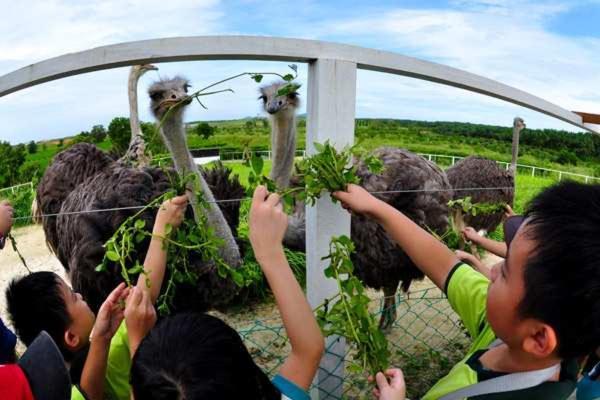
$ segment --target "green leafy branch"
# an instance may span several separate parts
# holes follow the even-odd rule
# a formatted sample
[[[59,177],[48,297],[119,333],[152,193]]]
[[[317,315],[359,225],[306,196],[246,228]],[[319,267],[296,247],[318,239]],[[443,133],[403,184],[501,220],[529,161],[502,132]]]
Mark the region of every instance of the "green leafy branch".
[[[467,195],[467,197],[455,200],[448,201],[448,206],[450,209],[459,210],[466,214],[474,216],[492,214],[500,211],[504,211],[507,204],[502,202],[503,203],[473,203],[471,197]]]
[[[390,353],[387,340],[379,328],[374,316],[369,312],[368,307],[370,300],[361,281],[354,274],[354,267],[350,257],[354,250],[354,243],[346,236],[331,238],[329,254],[322,260],[330,260],[330,264],[324,271],[326,277],[335,279],[338,287],[338,292],[334,297],[327,300],[322,306],[317,309],[317,319],[325,336],[338,335],[343,337],[357,350],[353,357],[353,361],[349,368],[352,372],[367,371],[373,375],[380,371],[385,371],[389,366]],[[333,299],[338,299],[332,306]]]
[[[177,230],[168,225],[165,230],[165,234],[162,238],[164,246],[168,246],[167,261],[168,277],[164,285],[165,289],[157,300],[157,309],[161,315],[170,314],[177,285],[184,284],[197,285],[199,274],[191,268],[189,261],[191,256],[198,258],[207,263],[213,263],[219,276],[224,279],[230,278],[239,286],[245,286],[249,285],[248,279],[239,271],[232,268],[223,261],[219,254],[219,250],[223,243],[209,224],[205,211],[209,206],[202,193],[197,192],[197,204],[200,214],[199,223],[192,219],[185,219]],[[134,278],[145,271],[137,258],[137,249],[143,241],[154,236],[151,232],[152,227],[147,227],[141,215],[150,208],[156,208],[165,200],[184,193],[196,178],[195,174],[189,174],[182,177],[169,175],[173,189],[154,199],[135,214],[125,220],[108,240],[104,246],[106,250],[101,264],[96,268],[97,272],[108,271],[112,264],[117,264],[121,275],[127,285],[131,286]],[[151,284],[146,277],[146,285]]]

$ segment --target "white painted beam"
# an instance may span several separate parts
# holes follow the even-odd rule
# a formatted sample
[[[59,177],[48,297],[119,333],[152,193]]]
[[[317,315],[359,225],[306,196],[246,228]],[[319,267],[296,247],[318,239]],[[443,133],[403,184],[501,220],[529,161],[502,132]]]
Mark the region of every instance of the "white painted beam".
[[[216,60],[235,59],[309,62],[318,58],[334,59],[356,63],[358,68],[412,77],[439,83],[475,92],[507,101],[548,115],[589,131],[600,133],[600,128],[583,124],[582,117],[574,113],[526,92],[487,78],[458,69],[394,53],[348,45],[310,40],[249,36],[200,36],[156,39],[124,43],[100,47],[76,53],[71,53],[30,65],[0,77],[0,97],[31,86],[61,78],[88,72],[143,63],[200,60]]]
[[[309,64],[307,112],[307,150],[309,155],[315,153],[313,143],[329,141],[338,148],[353,144],[354,138],[354,128],[356,89],[356,64],[351,62],[327,59],[320,59]],[[324,269],[328,264],[320,259],[328,254],[331,236],[350,235],[350,215],[337,204],[333,204],[328,196],[323,196],[314,207],[307,207],[306,214],[307,281],[307,294],[310,304],[315,307],[338,292],[336,280],[324,278]],[[345,355],[345,341],[337,337],[330,337],[325,340],[327,351],[322,360],[315,384],[316,388],[312,394],[312,399],[342,399],[344,370],[343,359]]]

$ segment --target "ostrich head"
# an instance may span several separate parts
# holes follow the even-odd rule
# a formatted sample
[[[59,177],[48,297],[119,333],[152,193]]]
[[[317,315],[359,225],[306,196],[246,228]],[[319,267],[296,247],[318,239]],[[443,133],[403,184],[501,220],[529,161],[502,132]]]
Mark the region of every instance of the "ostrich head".
[[[132,66],[130,73],[138,79],[144,74],[149,71],[154,71],[159,69],[155,66],[151,64],[140,64],[142,65],[138,65]]]
[[[514,129],[518,129],[519,131],[527,127],[523,119],[519,117],[515,117],[513,123],[513,127]]]
[[[153,114],[158,121],[161,121],[168,110],[177,105],[177,109],[174,110],[172,114],[180,114],[178,115],[172,115],[172,119],[181,118],[184,107],[190,103],[192,99],[188,95],[188,90],[191,86],[186,78],[176,77],[172,79],[166,79],[156,82],[149,87],[148,91],[151,101],[150,107]]]
[[[262,100],[264,111],[273,116],[278,115],[276,116],[293,117],[295,114],[296,110],[299,106],[299,100],[297,92],[290,93],[281,97],[277,95],[279,89],[287,84],[287,82],[281,81],[260,88],[260,95],[259,100]]]

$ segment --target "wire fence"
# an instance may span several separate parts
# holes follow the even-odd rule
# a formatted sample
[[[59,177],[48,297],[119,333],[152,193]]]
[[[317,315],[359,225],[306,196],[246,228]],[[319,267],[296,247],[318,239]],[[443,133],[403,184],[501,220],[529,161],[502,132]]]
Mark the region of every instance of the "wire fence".
[[[466,354],[470,341],[458,317],[451,308],[443,293],[436,287],[426,287],[411,291],[409,295],[401,293],[396,294],[396,318],[392,326],[386,333],[391,353],[391,365],[403,368],[407,384],[408,396],[413,399],[420,398]],[[275,376],[290,350],[284,328],[278,318],[245,322],[235,326],[244,341],[255,361],[269,376]],[[366,376],[346,371],[345,375],[330,375],[325,378],[332,383],[328,391],[323,388],[312,388],[318,391],[321,399],[354,399],[371,398],[372,385],[368,383]],[[326,349],[337,361],[339,367],[347,365],[355,353],[349,345],[346,354],[340,356]],[[369,306],[370,311],[379,317],[383,309],[383,299],[374,299]]]

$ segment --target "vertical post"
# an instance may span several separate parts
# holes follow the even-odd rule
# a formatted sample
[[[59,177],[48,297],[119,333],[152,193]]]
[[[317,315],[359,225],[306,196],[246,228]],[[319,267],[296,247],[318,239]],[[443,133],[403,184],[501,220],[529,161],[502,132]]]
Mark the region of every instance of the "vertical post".
[[[356,64],[351,62],[327,59],[319,59],[310,63],[308,73],[307,126],[306,141],[308,155],[315,154],[313,143],[328,141],[339,149],[354,142],[354,128],[356,89]],[[312,207],[306,207],[307,296],[311,306],[315,307],[338,292],[335,280],[325,278],[323,271],[327,263],[320,259],[329,253],[329,244],[331,236],[350,235],[350,215],[337,204],[333,204],[328,196],[324,196]],[[344,359],[346,352],[345,340],[335,337],[328,337],[325,344],[326,352],[321,361],[320,367],[314,382],[316,387],[311,393],[312,399],[325,400],[342,398],[344,373]]]
[[[535,167],[532,167],[532,171],[531,176],[534,177],[535,177]]]
[[[455,164],[455,157],[453,157],[455,156],[451,157],[451,165],[454,166]]]
[[[558,180],[561,181],[562,177],[562,172],[559,172]]]

